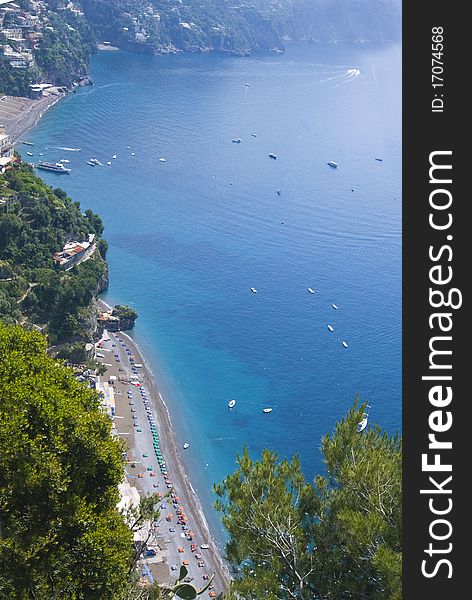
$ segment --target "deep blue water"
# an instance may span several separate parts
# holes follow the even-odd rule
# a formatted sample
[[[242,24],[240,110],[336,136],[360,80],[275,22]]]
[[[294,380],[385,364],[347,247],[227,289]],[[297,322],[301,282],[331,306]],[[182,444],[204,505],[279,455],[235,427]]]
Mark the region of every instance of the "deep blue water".
[[[322,468],[319,440],[351,406],[357,392],[372,405],[371,419],[394,432],[401,424],[401,49],[397,46],[291,46],[284,56],[237,58],[214,56],[149,57],[122,53],[103,53],[93,59],[91,73],[95,86],[81,89],[53,108],[29,136],[45,160],[70,159],[71,176],[40,173],[49,184],[62,186],[74,198],[101,215],[106,226],[111,280],[107,301],[131,304],[140,312],[133,336],[146,350],[175,422],[180,442],[189,441],[192,447],[184,455],[206,508],[212,504],[210,486],[235,468],[235,455],[246,443],[255,456],[266,446],[282,455],[300,454],[309,479]],[[96,156],[105,166],[93,168],[85,162]],[[83,148],[81,152],[60,151],[59,146]],[[262,415],[262,406],[273,406],[272,414]],[[230,412],[226,403],[236,398],[236,408]],[[327,166],[328,159],[338,162],[338,170]]]

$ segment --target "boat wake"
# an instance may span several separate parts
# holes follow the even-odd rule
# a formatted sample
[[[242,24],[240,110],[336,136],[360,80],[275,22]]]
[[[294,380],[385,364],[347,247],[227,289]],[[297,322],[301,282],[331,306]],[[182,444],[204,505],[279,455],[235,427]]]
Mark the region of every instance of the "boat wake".
[[[60,149],[66,151],[76,152],[81,151],[81,148],[77,148],[63,147],[56,146],[51,148]],[[45,148],[48,149],[48,147]]]
[[[321,80],[320,81],[321,84],[330,83],[337,86],[338,85],[350,82],[357,78],[361,73],[360,69],[356,68],[351,68]]]

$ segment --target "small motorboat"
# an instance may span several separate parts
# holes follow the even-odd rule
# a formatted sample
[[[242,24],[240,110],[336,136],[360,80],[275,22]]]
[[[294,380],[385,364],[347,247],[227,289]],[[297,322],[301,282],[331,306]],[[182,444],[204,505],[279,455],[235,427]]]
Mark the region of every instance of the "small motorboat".
[[[108,160],[107,165],[111,165],[112,163],[113,162],[109,161]]]
[[[269,153],[268,157],[275,160],[277,159],[277,155],[273,153]]]
[[[343,347],[348,348],[348,344],[347,342],[343,340],[342,343]]]
[[[238,144],[242,142],[243,141],[239,138],[236,138],[232,139],[233,144],[234,143],[238,143]]]
[[[338,166],[338,164],[334,161],[328,161],[327,163],[330,167],[335,168],[339,167]]]
[[[183,448],[184,449],[188,449],[189,447],[189,443],[184,443]]]
[[[330,325],[328,323],[327,327],[330,332],[333,332],[334,330],[334,328]]]
[[[256,293],[257,293],[257,289],[253,287],[250,288],[251,292]]]
[[[364,413],[362,419],[357,425],[357,432],[359,432],[359,433],[366,429],[368,422],[369,413]],[[367,407],[370,408],[370,406]]]
[[[228,406],[229,408],[233,408],[235,406],[236,402],[237,401],[233,399],[228,402]]]
[[[94,163],[93,164],[98,166],[101,165],[100,161],[98,159],[94,158],[92,158],[91,160],[90,158],[90,163]]]
[[[132,151],[131,156],[135,156],[135,153],[133,152]]]
[[[87,163],[85,164],[87,164],[91,166],[96,166],[96,164],[90,160],[85,162]]]
[[[130,149],[130,146],[127,146],[127,149]]]
[[[375,160],[381,162],[383,161],[383,158],[379,157],[376,157]]]
[[[253,137],[257,137],[257,134],[253,133],[251,133],[252,138]]]
[[[279,194],[279,197],[282,193],[280,189],[277,189],[276,192],[278,196]]]
[[[273,409],[269,407],[267,408],[263,408],[263,413],[268,413],[272,412]]]
[[[310,287],[309,286],[308,291],[310,294],[314,294],[315,292],[315,290]]]
[[[112,156],[112,159],[116,159],[117,157],[116,153],[115,155]]]
[[[332,306],[333,309],[337,310],[338,308],[338,306],[337,305],[333,303]]]
[[[28,157],[29,156],[33,156],[33,153],[31,152],[27,152]]]
[[[166,159],[162,157],[158,159],[160,160],[158,161],[162,162],[166,162]]]

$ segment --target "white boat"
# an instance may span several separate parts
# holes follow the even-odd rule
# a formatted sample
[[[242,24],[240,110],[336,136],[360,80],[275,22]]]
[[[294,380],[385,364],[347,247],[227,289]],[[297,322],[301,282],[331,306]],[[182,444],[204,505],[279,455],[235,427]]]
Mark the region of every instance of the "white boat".
[[[31,152],[27,152],[28,157],[29,156],[33,156],[33,153]]]
[[[338,308],[338,306],[333,303],[332,306],[333,309],[337,310]]]
[[[228,402],[228,406],[229,408],[233,408],[235,406],[236,402],[237,401],[233,399]]]
[[[127,146],[127,149],[130,149],[130,146]]]
[[[277,159],[277,155],[273,153],[269,153],[268,157],[275,160]]]
[[[263,413],[268,413],[272,412],[273,409],[269,407],[270,408],[265,408],[263,409]]]
[[[253,133],[251,133],[252,138],[253,137],[257,137],[257,134]]]
[[[348,344],[347,342],[343,340],[342,343],[343,347],[348,348]]]
[[[133,152],[132,151],[131,156],[135,156],[135,153]]]
[[[71,170],[70,168],[66,168],[62,163],[50,163],[43,161],[39,161],[38,165],[37,163],[37,168],[44,170],[52,171],[58,173],[63,173],[68,174],[72,171]]]
[[[242,142],[243,141],[239,138],[235,138],[231,141],[234,143],[238,143],[238,144]]]
[[[162,157],[158,159],[160,160],[158,161],[162,162],[166,162],[166,159]]]
[[[361,421],[358,423],[357,428],[357,432],[361,432],[367,427],[368,421],[369,413],[364,413]],[[368,406],[366,407],[370,408],[370,406]]]
[[[383,161],[383,158],[379,157],[376,157],[375,160],[381,162]]]
[[[309,286],[308,291],[309,293],[314,294],[315,292],[315,290],[310,287]]]
[[[334,328],[330,325],[328,323],[327,327],[330,332],[333,332],[334,330]]]
[[[111,165],[112,163],[113,162],[109,161],[108,160],[107,165]]]
[[[70,163],[70,160],[66,159],[62,159],[58,162],[64,163],[65,164]]]
[[[328,161],[327,163],[330,167],[335,168],[339,167],[338,166],[338,164],[334,161]]]
[[[184,443],[183,448],[184,449],[190,448],[189,447],[189,443]]]
[[[115,155],[112,156],[113,159],[116,159],[117,157],[116,153]]]
[[[101,165],[100,161],[98,159],[94,158],[92,158],[91,160],[90,158],[90,163],[94,163],[92,164],[99,166],[97,165]]]
[[[253,287],[250,288],[251,292],[256,293],[257,293],[257,289]]]

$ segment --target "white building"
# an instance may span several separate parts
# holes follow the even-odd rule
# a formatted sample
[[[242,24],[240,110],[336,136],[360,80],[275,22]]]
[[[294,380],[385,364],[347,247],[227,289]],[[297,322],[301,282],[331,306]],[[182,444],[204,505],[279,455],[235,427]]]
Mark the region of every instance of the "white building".
[[[114,390],[113,386],[108,383],[110,382],[102,382],[98,377],[96,385],[96,390],[99,394],[101,401],[102,409],[107,413],[109,417],[113,419],[116,409]]]
[[[21,28],[6,28],[1,30],[1,34],[7,39],[9,40],[20,41],[24,41],[23,34],[23,32]]]
[[[8,164],[10,164],[14,159],[14,149],[11,143],[11,141],[8,135],[0,131],[0,172],[3,173]]]

